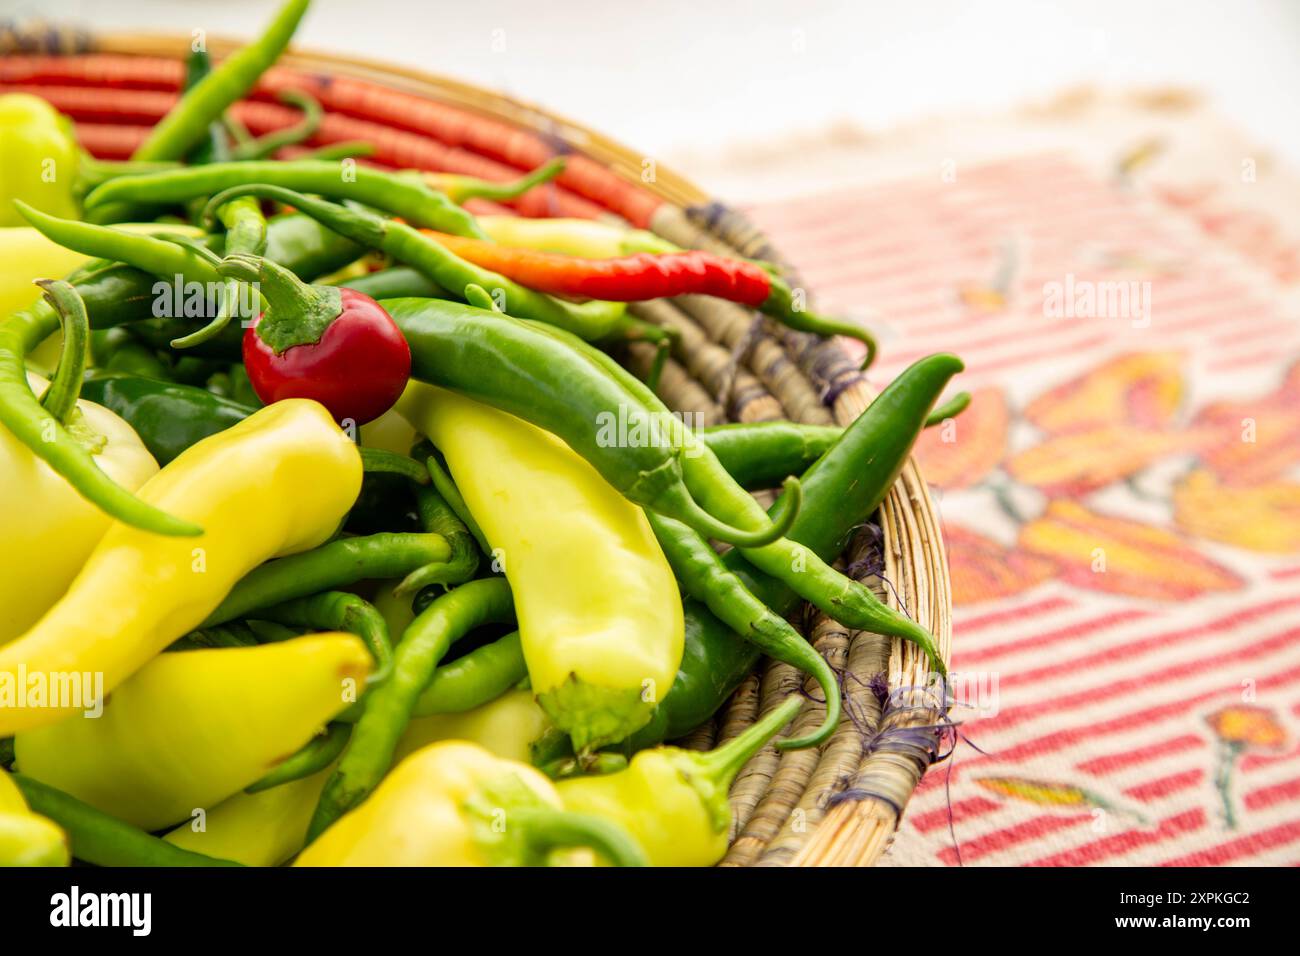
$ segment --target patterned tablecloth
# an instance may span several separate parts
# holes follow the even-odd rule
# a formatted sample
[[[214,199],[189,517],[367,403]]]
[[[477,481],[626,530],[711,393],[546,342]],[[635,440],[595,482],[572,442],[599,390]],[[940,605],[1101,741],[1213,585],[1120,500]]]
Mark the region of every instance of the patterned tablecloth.
[[[1200,865],[1300,863],[1300,213],[1300,181],[1254,151],[1191,99],[1167,94],[1118,102],[1083,96],[995,123],[973,120],[909,133],[904,144],[858,143],[856,164],[835,160],[831,191],[748,208],[796,265],[823,306],[864,317],[882,332],[882,360],[871,376],[881,384],[914,359],[937,350],[957,351],[969,365],[961,384],[975,399],[963,417],[926,435],[918,450],[924,473],[935,488],[950,551],[955,603],[955,715],[971,743],[928,774],[885,861],[897,865]],[[981,141],[964,159],[951,144]]]

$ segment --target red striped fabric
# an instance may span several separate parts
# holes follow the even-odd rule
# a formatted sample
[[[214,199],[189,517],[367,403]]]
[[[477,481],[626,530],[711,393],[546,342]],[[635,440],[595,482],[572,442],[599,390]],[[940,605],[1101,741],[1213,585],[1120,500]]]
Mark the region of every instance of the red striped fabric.
[[[1204,230],[1157,192],[1121,184],[1062,153],[1017,156],[960,171],[955,182],[913,179],[751,207],[750,214],[798,268],[824,309],[869,321],[882,339],[882,355],[870,377],[882,384],[916,358],[937,350],[957,351],[969,365],[960,387],[985,392],[999,414],[972,409],[956,421],[953,448],[928,435],[919,451],[922,467],[936,475],[938,507],[949,538],[955,592],[954,719],[987,756],[959,746],[953,766],[929,773],[914,797],[888,862],[940,865],[1203,865],[1300,863],[1300,596],[1300,447],[1288,452],[1284,440],[1300,412],[1283,383],[1300,354],[1295,291]],[[1100,294],[1122,281],[1150,310],[1070,316],[1048,308],[1048,295],[1068,279]],[[1073,469],[1095,468],[1110,445],[1087,440],[1102,425],[1121,438],[1128,429],[1150,429],[1086,498],[1055,498]],[[1253,420],[1268,469],[1234,445],[1243,419]],[[964,685],[995,689],[993,700],[963,698]],[[1031,454],[1051,440],[1052,454]]]

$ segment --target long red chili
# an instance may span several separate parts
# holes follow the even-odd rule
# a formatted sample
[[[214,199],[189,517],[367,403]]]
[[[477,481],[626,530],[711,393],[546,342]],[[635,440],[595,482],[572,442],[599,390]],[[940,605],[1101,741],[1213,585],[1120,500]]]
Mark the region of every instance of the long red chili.
[[[556,295],[612,301],[639,301],[689,294],[710,295],[758,308],[768,300],[772,290],[771,276],[753,263],[696,250],[661,254],[644,253],[616,258],[589,259],[508,246],[431,231],[427,233],[462,258],[514,280],[533,289]]]

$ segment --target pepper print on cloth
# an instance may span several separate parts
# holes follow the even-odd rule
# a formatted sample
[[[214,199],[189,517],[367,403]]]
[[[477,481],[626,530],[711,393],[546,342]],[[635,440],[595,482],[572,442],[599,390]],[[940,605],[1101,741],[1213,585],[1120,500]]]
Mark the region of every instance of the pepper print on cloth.
[[[930,351],[955,351],[969,367],[953,386],[973,392],[968,411],[926,433],[916,451],[943,521],[954,590],[955,717],[982,752],[959,746],[954,763],[931,770],[916,793],[884,865],[1200,865],[1300,863],[1300,363],[1300,271],[1273,268],[1294,259],[1275,247],[1265,263],[1245,254],[1248,244],[1214,233],[1179,190],[1142,187],[1064,156],[1031,155],[958,170],[955,177],[889,183],[819,200],[756,208],[753,215],[796,264],[824,308],[850,314],[869,302],[883,343],[877,385]],[[1219,214],[1233,202],[1229,185],[1215,194]],[[851,233],[843,221],[851,214],[873,228]],[[980,688],[992,699],[969,699],[962,687]]]

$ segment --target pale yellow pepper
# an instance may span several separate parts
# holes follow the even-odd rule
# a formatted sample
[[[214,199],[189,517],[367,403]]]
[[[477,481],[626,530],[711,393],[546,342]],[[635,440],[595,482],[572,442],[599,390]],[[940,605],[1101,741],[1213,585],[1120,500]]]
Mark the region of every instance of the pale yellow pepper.
[[[751,757],[798,712],[803,702],[799,696],[789,698],[735,738],[713,752],[701,753],[668,746],[638,752],[624,770],[597,776],[577,777],[559,781],[557,786],[566,808],[605,819],[625,829],[641,846],[653,866],[714,866],[727,852],[731,813],[728,796],[732,781]]]
[[[0,479],[4,489],[0,496],[0,528],[4,528],[4,543],[0,550],[0,644],[6,643],[35,623],[63,594],[109,526],[112,520],[98,508],[84,499],[59,475],[0,425]],[[128,491],[135,491],[159,470],[156,462],[131,427],[109,409],[81,399],[78,427],[102,438],[102,447],[94,459],[101,470]],[[41,396],[49,382],[31,372],[27,380],[34,394]]]
[[[528,763],[531,756],[530,745],[548,729],[550,721],[529,691],[515,689],[484,705],[462,713],[442,714],[412,719],[394,751],[394,761],[398,761],[433,742],[455,739],[475,743],[501,758]]]
[[[99,718],[71,717],[59,723],[18,734],[15,739],[16,765],[25,773],[118,818],[150,831],[174,824],[198,810],[207,811],[261,777],[308,742],[322,725],[358,698],[372,658],[358,637],[340,633],[309,636],[261,646],[176,652],[159,655],[111,693]]]
[[[316,774],[253,793],[242,792],[229,797],[207,814],[205,820],[185,822],[165,835],[163,839],[183,849],[221,859],[233,860],[246,866],[267,867],[278,866],[288,861],[303,848],[309,823],[326,781],[333,769],[333,765]]]
[[[86,700],[58,700],[32,692],[77,675],[92,675],[109,693],[166,646],[201,623],[246,573],[270,558],[308,549],[327,541],[357,498],[363,473],[359,452],[320,404],[297,398],[262,408],[243,421],[192,446],[142,486],[137,496],[166,512],[198,523],[205,531],[198,537],[167,537],[115,523],[102,538],[63,598],[21,637],[0,648],[0,736],[57,722],[86,708]]]
[[[660,696],[669,691],[680,663],[684,644],[683,613],[677,583],[642,510],[626,499],[558,438],[515,417],[445,390],[412,382],[397,405],[399,411],[441,450],[471,513],[476,518],[512,588],[525,660],[534,692],[550,717],[582,750],[621,740],[648,722]]]
[[[21,792],[5,770],[0,769],[0,867],[67,866],[70,859],[68,841],[63,831],[49,820],[31,812]]]
[[[47,213],[65,218],[77,218],[79,214],[76,187],[81,165],[81,153],[70,120],[58,112],[45,99],[26,93],[0,94],[0,226],[18,225],[25,222],[14,206],[13,199],[20,199]]]
[[[641,853],[616,826],[562,811],[554,785],[536,769],[519,762],[501,759],[478,746],[457,740],[430,744],[402,761],[362,804],[338,820],[298,857],[295,866],[459,866],[541,865],[552,862],[556,849],[595,846],[606,856],[626,865],[643,861]],[[563,853],[563,862],[590,862],[589,854]]]

